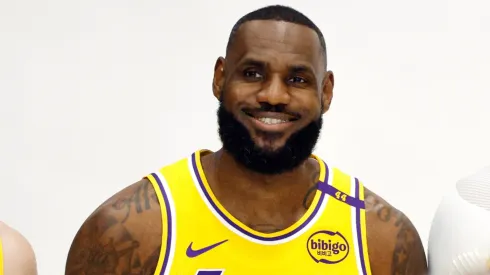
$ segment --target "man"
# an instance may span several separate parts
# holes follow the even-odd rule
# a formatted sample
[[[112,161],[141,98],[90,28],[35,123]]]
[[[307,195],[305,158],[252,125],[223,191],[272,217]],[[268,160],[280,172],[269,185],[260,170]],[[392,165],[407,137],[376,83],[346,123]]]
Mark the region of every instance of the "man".
[[[430,232],[428,252],[430,275],[485,275],[490,274],[490,236],[487,231],[490,226],[490,166],[482,169],[473,174],[459,180],[453,188],[449,188],[449,192],[445,194],[434,217]]]
[[[32,248],[27,240],[17,231],[4,223],[0,222],[0,275],[37,275],[37,266],[35,256]]]
[[[320,133],[323,115],[329,108],[332,98],[334,79],[332,72],[326,70],[326,48],[322,33],[307,17],[292,8],[281,6],[269,6],[250,13],[239,20],[230,35],[225,58],[219,57],[214,68],[213,93],[220,103],[218,111],[219,134],[224,147],[216,152],[200,150],[188,158],[169,165],[121,191],[100,206],[85,222],[75,237],[67,259],[66,274],[196,274],[200,275],[237,274],[373,274],[378,275],[391,274],[420,275],[426,273],[426,261],[423,247],[416,230],[406,217],[378,196],[363,187],[360,181],[326,164],[312,153]]]

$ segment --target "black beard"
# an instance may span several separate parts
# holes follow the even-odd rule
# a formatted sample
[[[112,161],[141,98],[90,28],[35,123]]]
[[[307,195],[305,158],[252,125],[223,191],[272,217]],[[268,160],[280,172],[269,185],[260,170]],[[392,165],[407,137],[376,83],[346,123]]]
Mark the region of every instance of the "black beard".
[[[251,170],[264,175],[273,175],[291,171],[295,169],[310,157],[318,140],[322,126],[322,116],[313,121],[306,126],[289,137],[283,147],[273,150],[274,149],[261,148],[256,145],[246,127],[235,118],[233,114],[226,110],[226,109],[221,101],[217,112],[219,129],[219,133],[223,146],[224,150],[231,154],[238,163]]]

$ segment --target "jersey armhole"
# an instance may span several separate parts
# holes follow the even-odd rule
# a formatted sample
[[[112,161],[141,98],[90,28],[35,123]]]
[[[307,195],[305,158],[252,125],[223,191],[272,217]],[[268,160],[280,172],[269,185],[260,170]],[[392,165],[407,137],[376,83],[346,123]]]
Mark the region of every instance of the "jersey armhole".
[[[361,209],[360,209],[359,213],[360,217],[359,216],[360,222],[360,226],[359,230],[361,231],[362,247],[363,261],[364,259],[365,274],[367,275],[371,275],[370,260],[368,250],[367,235],[366,228],[367,230],[366,222],[366,218],[365,207]],[[363,203],[365,199],[365,190],[363,184],[357,179],[356,179],[358,183],[359,193],[359,201],[360,199]]]
[[[155,275],[166,275],[170,273],[170,266],[171,266],[175,249],[175,214],[173,201],[171,197],[169,188],[165,179],[161,173],[152,173],[146,177],[151,183],[155,191],[160,207],[162,226],[162,232],[160,253],[156,268],[155,269]]]

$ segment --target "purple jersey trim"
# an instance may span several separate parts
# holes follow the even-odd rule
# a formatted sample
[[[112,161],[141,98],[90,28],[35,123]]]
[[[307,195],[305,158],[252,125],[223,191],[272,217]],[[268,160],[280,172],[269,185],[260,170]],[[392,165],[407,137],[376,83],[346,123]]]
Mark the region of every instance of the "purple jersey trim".
[[[357,235],[359,254],[361,264],[362,272],[363,275],[367,275],[363,246],[362,238],[361,213],[361,208],[363,209],[365,208],[364,201],[362,201],[363,207],[356,207],[356,225]],[[360,201],[360,184],[358,179],[356,177],[355,182],[355,198]]]
[[[172,243],[172,237],[174,233],[172,230],[172,227],[173,219],[170,207],[170,203],[164,188],[160,179],[157,174],[153,173],[151,174],[158,184],[161,193],[163,198],[166,211],[167,215],[167,233],[168,231],[167,237],[164,258],[160,274],[164,274],[167,269],[169,265],[169,259]]]
[[[295,234],[300,231],[308,225],[318,213],[325,198],[325,193],[322,192],[318,201],[313,211],[304,222],[293,230],[285,234],[279,236],[269,237],[260,236],[246,230],[229,219],[225,213],[223,213],[212,199],[209,193],[206,189],[203,183],[201,176],[197,167],[196,159],[197,155],[194,153],[192,156],[192,166],[198,182],[199,186],[206,198],[206,199],[219,216],[236,230],[249,237],[255,239],[262,241],[276,241],[285,239]],[[328,168],[329,167],[325,166],[326,169],[325,180],[324,182],[328,182],[329,172]]]
[[[362,202],[359,198],[350,196],[346,193],[342,192],[333,186],[325,183],[321,183],[323,184],[319,184],[318,189],[323,192],[338,200],[356,208],[359,208],[364,209],[365,205],[363,200]],[[344,200],[336,195],[339,194],[339,196],[345,196],[345,200]]]

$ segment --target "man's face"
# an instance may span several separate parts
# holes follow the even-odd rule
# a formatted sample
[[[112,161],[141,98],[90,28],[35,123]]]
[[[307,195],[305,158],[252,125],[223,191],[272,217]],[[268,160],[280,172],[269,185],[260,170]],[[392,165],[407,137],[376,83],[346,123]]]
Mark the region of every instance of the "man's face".
[[[292,170],[309,157],[318,139],[322,123],[321,116],[328,108],[332,97],[333,73],[325,71],[324,58],[317,34],[308,27],[280,21],[267,20],[247,22],[240,27],[232,44],[229,49],[225,60],[221,58],[216,62],[213,86],[214,94],[221,101],[218,113],[219,131],[224,149],[233,155],[235,159],[250,169],[263,174],[276,174]]]

